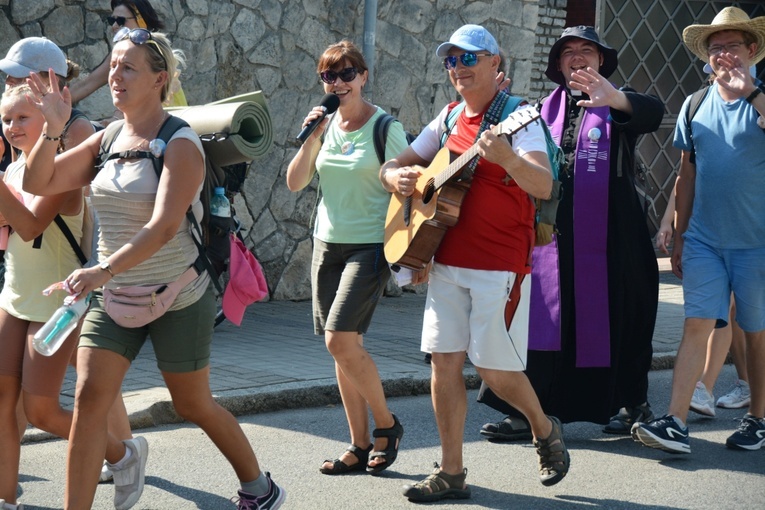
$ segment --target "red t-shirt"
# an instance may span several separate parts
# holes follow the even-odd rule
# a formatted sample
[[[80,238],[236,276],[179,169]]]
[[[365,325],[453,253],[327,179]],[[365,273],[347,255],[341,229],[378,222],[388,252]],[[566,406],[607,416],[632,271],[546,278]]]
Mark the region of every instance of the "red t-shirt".
[[[443,264],[472,269],[509,271],[521,274],[529,274],[531,270],[530,255],[534,241],[534,221],[535,209],[531,197],[512,180],[507,185],[504,181],[508,174],[501,166],[479,159],[470,188],[463,201],[457,224],[447,230],[444,239],[435,255],[435,260]],[[460,155],[473,145],[485,112],[472,118],[467,117],[463,109],[458,118],[456,125],[445,145],[452,153]]]

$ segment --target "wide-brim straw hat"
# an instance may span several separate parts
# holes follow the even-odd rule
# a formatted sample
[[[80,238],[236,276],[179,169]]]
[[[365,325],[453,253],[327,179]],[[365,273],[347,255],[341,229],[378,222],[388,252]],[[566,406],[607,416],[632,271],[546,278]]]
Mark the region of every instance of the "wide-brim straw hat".
[[[713,33],[728,30],[733,30],[747,32],[754,36],[757,46],[757,50],[750,64],[756,64],[765,57],[765,16],[750,19],[746,13],[737,7],[725,7],[715,17],[710,25],[696,24],[686,27],[683,32],[683,40],[687,47],[700,59],[704,61],[708,61],[708,39]]]

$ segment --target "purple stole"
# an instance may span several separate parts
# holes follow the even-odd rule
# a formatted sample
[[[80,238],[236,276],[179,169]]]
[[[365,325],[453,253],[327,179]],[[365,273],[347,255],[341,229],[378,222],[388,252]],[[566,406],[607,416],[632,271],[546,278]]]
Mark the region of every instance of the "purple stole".
[[[609,185],[611,127],[608,107],[585,108],[578,140],[574,168],[574,293],[576,320],[576,367],[610,367],[610,336],[607,270],[608,193]],[[530,308],[529,349],[557,351],[561,349],[560,318],[560,290],[557,243],[554,237],[552,243],[534,248],[532,259],[532,278]],[[541,116],[548,124],[554,140],[560,143],[567,114],[567,97],[565,87],[559,86],[549,97],[542,107]]]

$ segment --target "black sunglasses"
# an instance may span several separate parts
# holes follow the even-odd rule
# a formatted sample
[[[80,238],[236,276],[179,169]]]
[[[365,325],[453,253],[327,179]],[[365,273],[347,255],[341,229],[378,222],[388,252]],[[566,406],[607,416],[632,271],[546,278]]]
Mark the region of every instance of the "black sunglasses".
[[[199,135],[200,140],[204,142],[211,142],[213,141],[218,142],[222,142],[235,135],[239,135],[239,132],[227,133],[229,132],[214,132],[216,133],[211,133]]]
[[[321,80],[325,83],[330,84],[334,84],[338,77],[344,82],[349,82],[353,81],[356,77],[358,73],[357,69],[354,67],[345,68],[338,72],[330,70],[326,71],[320,73]]]
[[[116,24],[121,27],[124,27],[128,19],[136,19],[136,17],[112,16],[107,16],[106,20],[109,26]]]

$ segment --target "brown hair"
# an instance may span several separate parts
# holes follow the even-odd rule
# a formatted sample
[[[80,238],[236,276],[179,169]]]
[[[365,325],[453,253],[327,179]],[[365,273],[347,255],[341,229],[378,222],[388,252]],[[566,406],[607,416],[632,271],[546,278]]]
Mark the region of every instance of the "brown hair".
[[[319,59],[317,67],[317,73],[321,73],[328,70],[341,66],[346,61],[360,73],[366,72],[368,69],[363,55],[359,48],[352,42],[348,40],[342,40],[340,42],[330,45],[323,53]]]

